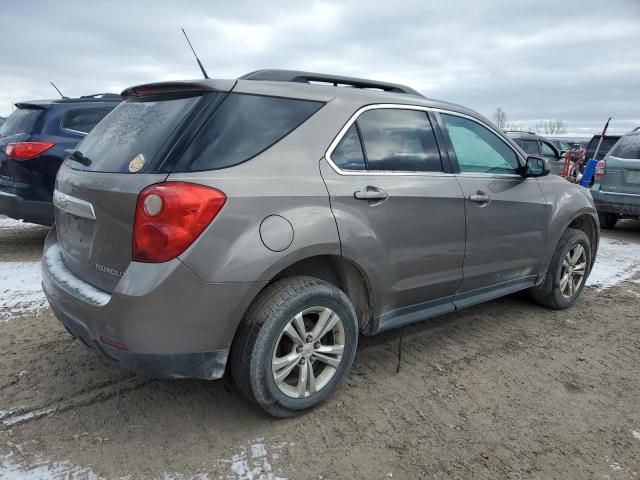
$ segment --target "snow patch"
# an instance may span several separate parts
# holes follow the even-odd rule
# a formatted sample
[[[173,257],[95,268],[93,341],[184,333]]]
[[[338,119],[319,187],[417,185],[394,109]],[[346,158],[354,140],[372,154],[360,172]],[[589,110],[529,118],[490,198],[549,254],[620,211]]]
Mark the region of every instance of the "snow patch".
[[[601,237],[595,264],[586,284],[602,289],[610,288],[624,281],[629,280],[636,276],[640,271],[640,244],[632,243]]]
[[[76,466],[66,461],[49,463],[41,461],[27,468],[22,466],[13,459],[11,454],[0,461],[0,478],[16,480],[54,480],[61,479],[78,480],[82,479],[93,480],[99,480],[99,478],[94,472],[87,468]]]
[[[49,228],[44,226],[28,223],[21,220],[17,220],[5,217],[1,217],[0,220],[0,230],[19,229],[19,230],[30,229],[36,229]]]
[[[263,438],[257,438],[240,447],[238,453],[233,455],[231,460],[219,460],[215,463],[219,470],[231,470],[223,476],[216,475],[215,478],[223,478],[231,480],[287,480],[287,478],[276,475],[268,458],[275,459],[279,456],[277,452],[295,443],[282,442],[266,444]],[[0,479],[27,480],[100,480],[104,478],[95,473],[92,469],[74,464],[68,461],[52,462],[39,458],[32,464],[28,466],[14,458],[14,452],[4,456],[0,456]],[[214,480],[212,476],[206,472],[190,475],[176,472],[172,473],[166,473],[159,477],[165,480]],[[132,480],[132,475],[121,476],[119,480]],[[21,445],[14,445],[17,450],[21,452]]]
[[[40,262],[2,262],[0,265],[0,321],[8,319],[15,315],[40,309],[47,305],[46,299],[40,285],[41,281],[41,267]]]
[[[60,248],[56,243],[45,251],[43,258],[43,262],[47,269],[48,274],[55,277],[56,281],[69,291],[87,301],[100,306],[107,304],[111,297],[108,293],[100,290],[85,282],[70,272],[64,264],[62,258]]]
[[[631,432],[633,437],[639,440],[640,440],[640,432],[638,431],[632,430]]]

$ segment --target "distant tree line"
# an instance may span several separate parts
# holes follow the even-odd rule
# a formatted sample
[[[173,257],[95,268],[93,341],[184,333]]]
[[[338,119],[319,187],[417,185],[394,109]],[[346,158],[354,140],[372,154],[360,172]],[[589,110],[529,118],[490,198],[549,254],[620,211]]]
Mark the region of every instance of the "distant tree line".
[[[558,119],[552,119],[542,120],[526,128],[520,122],[508,122],[507,116],[505,112],[502,108],[498,107],[493,114],[493,121],[497,126],[503,130],[519,130],[532,131],[541,135],[557,135],[567,133],[568,129],[568,125],[565,121]]]

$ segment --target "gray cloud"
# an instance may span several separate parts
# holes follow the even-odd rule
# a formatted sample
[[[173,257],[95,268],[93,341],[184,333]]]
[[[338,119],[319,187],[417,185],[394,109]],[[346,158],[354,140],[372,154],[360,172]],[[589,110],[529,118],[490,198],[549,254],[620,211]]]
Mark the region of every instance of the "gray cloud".
[[[0,114],[10,114],[12,101],[56,96],[48,82],[52,80],[69,96],[108,91],[119,91],[130,85],[161,80],[199,77],[199,73],[178,28],[184,25],[210,74],[222,78],[235,77],[256,69],[269,67],[315,70],[395,81],[412,85],[426,95],[463,104],[490,117],[497,106],[505,110],[510,120],[526,127],[544,118],[561,118],[567,122],[571,133],[590,135],[599,130],[608,116],[613,115],[612,131],[623,132],[640,125],[640,4],[637,0],[538,2],[511,1],[381,2],[364,1],[320,2],[271,1],[201,2],[154,1],[140,2],[22,2],[4,1],[0,18]]]

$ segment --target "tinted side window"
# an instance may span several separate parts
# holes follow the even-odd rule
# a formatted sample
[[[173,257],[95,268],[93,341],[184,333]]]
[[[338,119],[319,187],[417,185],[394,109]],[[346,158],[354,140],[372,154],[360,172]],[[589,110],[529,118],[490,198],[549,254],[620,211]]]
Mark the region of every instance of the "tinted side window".
[[[622,138],[615,148],[611,151],[610,155],[618,158],[627,159],[640,159],[640,135],[636,134],[637,135],[630,135]]]
[[[357,122],[361,131],[369,170],[406,171],[442,171],[442,163],[432,127],[425,111],[394,109],[377,109],[367,111],[358,117]]]
[[[528,154],[535,155],[539,155],[540,153],[538,144],[537,140],[529,140],[523,139],[522,142],[522,147],[524,151]]]
[[[554,157],[557,155],[553,148],[550,146],[545,142],[541,141],[540,146],[542,155],[548,157]]]
[[[332,160],[341,170],[365,170],[365,161],[359,134],[355,122],[349,129],[331,155]]]
[[[317,111],[324,104],[320,102],[245,94],[229,94],[205,124],[200,132],[188,147],[183,158],[176,167],[174,171],[195,171],[219,169],[236,165],[250,159],[276,143],[295,129]]]
[[[96,108],[94,109],[86,109],[70,110],[63,115],[62,122],[62,128],[76,131],[86,133],[90,132],[113,108]]]
[[[451,141],[461,172],[502,173],[511,174],[516,173],[519,166],[518,158],[515,152],[493,132],[476,122],[463,117],[453,115],[441,114],[442,118]]]
[[[0,136],[7,136],[22,133],[32,133],[35,124],[45,110],[38,108],[18,108],[7,119],[0,129]]]

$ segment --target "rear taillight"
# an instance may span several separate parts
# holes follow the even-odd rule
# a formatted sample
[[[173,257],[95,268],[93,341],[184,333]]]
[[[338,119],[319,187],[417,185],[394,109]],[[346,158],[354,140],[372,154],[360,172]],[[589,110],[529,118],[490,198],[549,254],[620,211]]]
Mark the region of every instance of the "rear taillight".
[[[605,174],[605,168],[606,164],[604,160],[600,160],[597,164],[595,169],[594,178],[595,180],[599,180],[603,178]]]
[[[56,145],[52,142],[19,142],[15,143],[8,143],[5,148],[5,154],[9,157],[21,161],[31,159],[41,154]]]
[[[175,182],[165,182],[147,187],[138,196],[135,214],[133,237],[133,261],[154,263],[165,262],[176,257],[189,247],[218,214],[226,201],[225,194],[216,189],[191,183]]]

